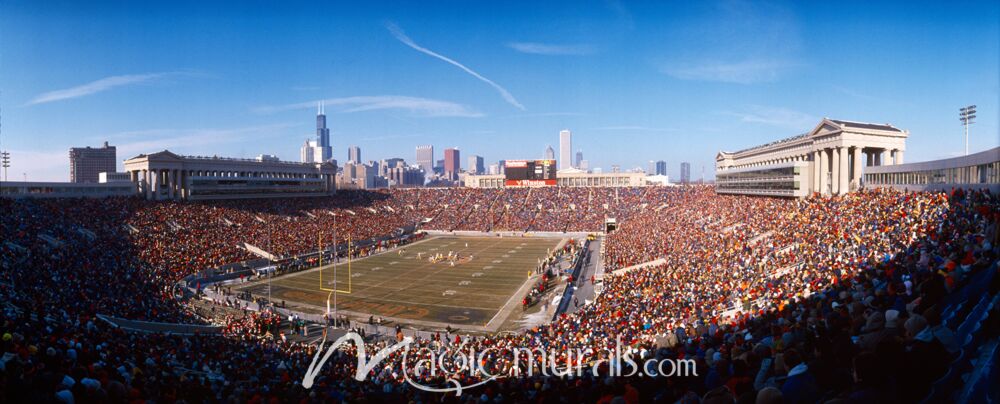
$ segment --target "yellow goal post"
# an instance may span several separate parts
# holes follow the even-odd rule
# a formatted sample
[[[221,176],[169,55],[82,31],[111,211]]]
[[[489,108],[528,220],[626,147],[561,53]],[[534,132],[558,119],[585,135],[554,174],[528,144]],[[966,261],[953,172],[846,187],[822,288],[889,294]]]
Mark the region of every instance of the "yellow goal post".
[[[323,271],[324,273],[323,262],[322,233],[320,234],[318,243],[320,252],[319,257],[319,270],[320,274],[319,276],[320,290],[339,293],[350,294],[352,293],[351,258],[352,253],[351,244],[351,238],[348,239],[347,260],[347,267],[348,275],[347,282],[348,286],[347,290],[326,287],[323,281]],[[334,250],[334,262],[333,267],[336,268],[336,256],[337,252],[335,247]],[[334,276],[334,281],[336,284],[336,273]]]

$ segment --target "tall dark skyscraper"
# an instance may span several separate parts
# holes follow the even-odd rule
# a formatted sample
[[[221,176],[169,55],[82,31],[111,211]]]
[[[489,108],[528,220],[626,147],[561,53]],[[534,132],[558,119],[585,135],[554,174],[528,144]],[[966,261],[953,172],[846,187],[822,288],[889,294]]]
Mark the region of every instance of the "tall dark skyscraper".
[[[652,170],[651,170],[650,174],[655,175],[667,175],[667,165],[666,161],[659,160],[654,162],[651,161]]]
[[[330,143],[330,133],[327,127],[327,122],[325,112],[321,104],[317,119],[317,127],[316,131],[317,139],[317,145],[320,149],[321,157],[321,161],[326,161],[332,158],[332,149]]]
[[[319,103],[316,120],[316,140],[306,140],[301,149],[300,156],[300,161],[305,163],[320,162],[324,162],[332,159],[332,148],[330,145],[330,136],[323,104]]]
[[[690,183],[690,163],[686,162],[682,162],[680,169],[680,183]]]
[[[579,168],[581,167],[581,164],[583,160],[583,154],[582,150],[578,150],[575,157],[576,157],[575,163],[574,167]]]

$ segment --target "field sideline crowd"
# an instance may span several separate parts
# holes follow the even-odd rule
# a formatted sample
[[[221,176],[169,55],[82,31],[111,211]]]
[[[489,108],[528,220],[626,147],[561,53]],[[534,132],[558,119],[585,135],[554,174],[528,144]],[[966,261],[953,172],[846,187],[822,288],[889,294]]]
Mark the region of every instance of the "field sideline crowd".
[[[1000,288],[998,257],[1000,250],[1000,198],[985,192],[918,193],[872,190],[836,197],[798,200],[717,195],[711,187],[479,189],[411,189],[371,192],[345,191],[329,198],[185,202],[153,202],[135,198],[53,200],[0,198],[0,387],[0,402],[400,402],[735,403],[921,401],[954,366],[953,358],[1000,336],[999,305],[990,306],[975,332],[953,325],[953,320],[972,316],[981,297],[994,298]],[[203,269],[254,259],[244,242],[285,258],[315,250],[317,245],[376,238],[419,223],[422,229],[492,231],[602,231],[606,217],[615,217],[620,227],[604,239],[604,267],[610,271],[663,258],[663,263],[607,276],[595,301],[548,324],[521,332],[480,337],[443,334],[415,341],[413,348],[427,348],[416,355],[393,354],[372,370],[366,382],[354,381],[357,349],[347,347],[331,357],[309,390],[300,385],[317,347],[272,336],[282,318],[270,312],[226,311],[224,334],[184,336],[125,332],[97,319],[98,314],[145,321],[204,324],[176,288],[178,280]],[[496,350],[482,365],[502,374],[514,373],[512,358],[501,354],[520,347],[560,352],[592,350],[593,354],[559,360],[590,364],[619,343],[638,358],[694,359],[698,376],[673,377],[533,376],[505,377],[460,395],[423,392],[406,384],[402,375],[430,353],[457,346]],[[410,377],[427,386],[448,387],[445,377],[424,372]],[[374,339],[365,345],[369,355],[394,342]],[[483,379],[466,374],[455,378],[467,386]]]

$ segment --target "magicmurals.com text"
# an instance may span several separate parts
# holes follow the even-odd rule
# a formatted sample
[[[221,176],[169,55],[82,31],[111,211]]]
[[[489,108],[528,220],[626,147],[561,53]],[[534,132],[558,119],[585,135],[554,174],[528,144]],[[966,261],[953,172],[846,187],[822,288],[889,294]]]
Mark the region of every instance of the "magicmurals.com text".
[[[310,389],[327,361],[342,347],[351,342],[357,349],[357,364],[354,379],[363,382],[376,366],[395,353],[400,367],[392,371],[412,386],[423,391],[443,393],[453,392],[459,397],[464,389],[477,387],[497,379],[508,377],[530,377],[536,375],[556,377],[582,376],[587,372],[594,376],[627,377],[674,377],[697,376],[696,362],[692,359],[652,358],[640,358],[639,351],[629,348],[622,349],[620,337],[613,349],[594,351],[590,349],[583,350],[547,351],[540,348],[488,348],[478,351],[466,344],[434,349],[423,347],[411,351],[412,337],[406,337],[401,341],[390,346],[383,348],[368,359],[363,339],[359,334],[352,332],[341,336],[324,350],[325,338],[320,344],[302,381],[303,387]],[[445,387],[429,386],[417,381],[429,379],[443,381]],[[465,386],[457,380],[461,375],[478,382]]]

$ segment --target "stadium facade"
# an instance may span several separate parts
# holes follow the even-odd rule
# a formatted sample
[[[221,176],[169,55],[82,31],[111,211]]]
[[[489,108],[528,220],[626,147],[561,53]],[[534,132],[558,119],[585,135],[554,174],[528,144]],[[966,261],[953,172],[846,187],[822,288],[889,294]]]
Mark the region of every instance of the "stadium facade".
[[[825,118],[808,133],[749,148],[735,152],[720,151],[716,158],[716,189],[717,193],[791,197],[804,197],[810,194],[837,195],[845,194],[861,187],[864,167],[902,164],[908,132],[888,124],[863,123]]]
[[[149,200],[168,199],[198,200],[305,196],[320,196],[334,193],[337,168],[335,159],[324,162],[304,163],[277,161],[262,159],[243,159],[218,157],[182,156],[165,150],[157,153],[139,155],[125,161],[125,171],[129,173],[135,192],[143,194]]]
[[[1000,147],[966,156],[907,164],[873,167],[868,168],[864,174],[864,185],[868,187],[891,188],[910,191],[946,191],[957,188],[976,189],[989,189],[992,193],[1000,192]]]

